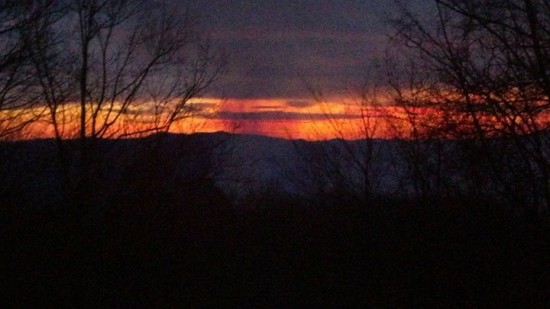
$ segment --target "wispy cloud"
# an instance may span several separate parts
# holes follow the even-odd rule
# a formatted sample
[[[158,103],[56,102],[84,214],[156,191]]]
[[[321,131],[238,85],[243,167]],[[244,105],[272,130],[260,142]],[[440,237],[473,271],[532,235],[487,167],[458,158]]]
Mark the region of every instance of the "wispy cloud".
[[[362,116],[342,113],[328,115],[321,113],[303,113],[295,112],[273,111],[249,112],[238,112],[222,111],[207,117],[214,119],[233,120],[261,120],[265,121],[274,120],[313,120],[336,119],[358,119]]]
[[[258,105],[253,107],[254,109],[263,110],[278,110],[282,108],[281,106],[277,105]]]
[[[285,102],[287,106],[292,107],[299,108],[303,108],[310,107],[316,104],[316,102],[308,100],[289,100]]]
[[[347,86],[362,83],[369,63],[375,59],[384,56],[382,47],[387,39],[387,27],[382,13],[392,9],[392,0],[369,1],[359,0],[339,1],[295,0],[257,0],[253,1],[245,0],[224,1],[218,0],[189,0],[190,5],[210,17],[205,26],[212,40],[224,48],[230,56],[230,73],[221,77],[210,95],[234,98],[304,98],[311,94],[308,88],[309,84],[319,84],[328,95],[341,93]],[[297,108],[301,106],[288,105]]]
[[[274,30],[269,27],[246,27],[239,29],[233,29],[230,31],[217,31],[214,35],[215,39],[226,40],[248,40],[277,42],[300,41],[308,40],[323,41],[336,41],[341,42],[366,41],[370,39],[368,34],[363,31],[320,31],[294,30],[290,31],[286,29],[284,30]]]

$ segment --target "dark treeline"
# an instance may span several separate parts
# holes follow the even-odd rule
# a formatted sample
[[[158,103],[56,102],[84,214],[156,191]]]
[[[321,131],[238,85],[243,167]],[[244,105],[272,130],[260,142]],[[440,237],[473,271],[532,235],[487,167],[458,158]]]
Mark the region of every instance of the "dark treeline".
[[[548,304],[549,261],[550,141],[548,117],[550,90],[550,6],[547,1],[516,0],[496,1],[434,0],[431,9],[414,12],[402,4],[391,21],[394,31],[385,70],[375,77],[401,114],[387,119],[397,138],[391,141],[376,141],[368,108],[377,99],[366,91],[360,105],[365,137],[358,141],[335,140],[319,143],[268,141],[247,136],[252,146],[245,149],[226,134],[179,136],[166,134],[178,121],[201,110],[191,104],[224,72],[226,59],[200,32],[195,15],[176,4],[159,1],[99,0],[64,1],[40,0],[0,2],[0,215],[2,301],[12,305],[102,306],[223,305],[358,305],[510,306],[541,307]],[[53,139],[21,141],[38,128],[50,128]],[[277,163],[265,162],[259,158],[286,150]],[[261,150],[257,165],[244,159]]]
[[[103,142],[98,147],[105,150],[103,165],[94,167],[98,175],[88,201],[78,205],[69,191],[63,191],[62,170],[55,165],[55,140],[42,140],[1,144],[1,149],[10,168],[2,168],[4,181],[12,186],[2,191],[1,206],[3,250],[2,258],[5,301],[12,304],[96,305],[100,306],[197,305],[321,305],[338,306],[349,304],[389,306],[396,305],[542,305],[547,301],[548,219],[543,213],[535,217],[497,200],[437,195],[430,196],[374,194],[364,201],[348,192],[347,181],[340,190],[318,191],[310,196],[281,191],[275,184],[264,185],[265,190],[237,198],[221,185],[229,177],[219,174],[223,164],[236,164],[212,159],[218,154],[229,158],[234,150],[228,141],[238,137],[225,134],[200,134],[187,136],[158,135],[147,138]],[[309,143],[313,149],[323,144]],[[67,141],[67,148],[77,141]],[[317,177],[310,182],[324,181]]]

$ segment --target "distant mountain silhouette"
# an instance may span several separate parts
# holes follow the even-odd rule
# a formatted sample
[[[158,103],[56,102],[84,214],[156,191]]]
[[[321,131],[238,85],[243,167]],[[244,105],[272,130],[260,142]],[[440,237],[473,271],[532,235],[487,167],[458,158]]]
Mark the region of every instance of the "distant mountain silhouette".
[[[98,140],[85,201],[71,191],[78,180],[78,141],[64,141],[67,154],[62,165],[53,139],[0,143],[0,233],[2,244],[0,275],[6,295],[1,301],[11,304],[79,304],[121,307],[165,304],[214,305],[252,305],[285,307],[291,305],[410,306],[443,306],[523,303],[529,308],[548,303],[544,287],[549,240],[547,216],[531,218],[499,204],[450,194],[449,190],[468,190],[468,175],[485,174],[483,158],[477,158],[471,170],[458,151],[471,146],[458,141],[412,141],[394,140],[351,141],[333,140],[320,142],[294,141],[261,136],[214,133],[185,135],[162,134],[136,139]],[[483,192],[480,183],[471,181],[475,189]],[[415,194],[424,190],[433,195],[425,197]],[[415,156],[417,147],[423,150],[421,158]],[[420,160],[411,166],[407,160]],[[410,166],[424,168],[416,172]],[[515,190],[528,185],[519,183]]]
[[[467,168],[459,155],[468,142],[460,141],[416,141],[375,139],[346,141],[338,139],[323,141],[290,140],[257,135],[232,134],[223,132],[186,134],[161,133],[142,138],[114,140],[98,140],[96,156],[101,156],[102,165],[97,170],[98,175],[103,175],[105,189],[115,187],[124,177],[156,179],[154,183],[167,182],[176,190],[183,189],[185,185],[201,179],[208,179],[215,186],[236,200],[256,194],[277,193],[309,198],[329,194],[337,196],[363,196],[365,189],[365,176],[369,178],[369,194],[379,196],[407,197],[419,190],[437,193],[436,190],[463,190],[472,172],[484,177],[483,169],[495,167],[474,162]],[[61,196],[58,180],[62,175],[55,141],[50,138],[0,143],[0,176],[3,183],[10,184],[5,190],[11,195],[23,196],[31,201],[36,198],[53,203]],[[64,143],[69,152],[68,161],[74,165],[78,165],[78,158],[74,151],[79,142],[67,139]],[[426,173],[425,179],[415,179],[415,173]],[[409,153],[422,146],[422,153]],[[495,144],[505,145],[506,141],[495,140]],[[521,182],[516,185],[517,190],[529,190],[521,187]]]

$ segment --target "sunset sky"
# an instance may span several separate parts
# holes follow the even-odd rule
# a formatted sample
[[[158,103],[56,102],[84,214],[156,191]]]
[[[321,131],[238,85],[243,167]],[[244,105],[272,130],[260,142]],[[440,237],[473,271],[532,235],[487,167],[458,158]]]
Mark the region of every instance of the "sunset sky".
[[[229,55],[229,71],[208,93],[207,104],[225,97],[223,106],[214,115],[210,115],[202,130],[233,130],[237,132],[263,134],[281,137],[317,139],[342,137],[328,129],[336,124],[357,125],[359,116],[352,106],[360,86],[369,78],[375,78],[370,69],[381,60],[389,28],[385,21],[394,8],[393,0],[378,0],[374,1],[354,0],[341,1],[331,0],[304,0],[300,1],[282,0],[277,1],[267,0],[250,1],[246,0],[195,0],[190,2],[192,9],[202,13],[201,25],[217,45],[223,48]],[[322,105],[314,99],[310,88],[323,92],[325,98]],[[350,132],[348,138],[360,138],[361,134]],[[327,112],[336,123],[327,121]]]
[[[170,130],[177,133],[209,132],[222,131],[266,135],[284,138],[318,140],[337,138],[356,139],[368,137],[391,137],[385,115],[389,113],[399,114],[392,105],[393,100],[382,84],[384,79],[376,69],[383,63],[389,34],[391,30],[387,20],[398,10],[394,0],[303,0],[299,1],[283,0],[276,1],[264,0],[191,0],[186,3],[191,11],[199,14],[197,30],[227,55],[228,70],[198,99],[189,102],[193,115],[175,124]],[[366,84],[379,86],[378,92],[369,94],[368,99],[389,107],[369,109],[366,114],[361,108],[361,87]],[[66,118],[63,136],[67,138],[75,138],[78,131],[77,112],[68,107],[64,114]],[[32,123],[26,137],[53,137],[53,127],[46,121]],[[118,133],[136,125],[130,124],[128,120],[113,128]],[[419,6],[420,1],[410,1],[408,9],[425,10],[425,3]],[[43,113],[40,108],[24,114],[23,120]],[[140,113],[146,113],[147,108],[138,107]],[[135,113],[131,111],[126,117],[133,117]],[[370,119],[365,123],[365,115]]]

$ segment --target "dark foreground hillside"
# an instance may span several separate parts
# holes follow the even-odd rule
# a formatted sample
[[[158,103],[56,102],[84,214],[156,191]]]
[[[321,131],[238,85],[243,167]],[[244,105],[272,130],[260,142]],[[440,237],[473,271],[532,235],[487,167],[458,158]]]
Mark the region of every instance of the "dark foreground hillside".
[[[268,160],[257,163],[254,159],[269,155],[291,162],[293,145],[280,140],[219,135],[167,136],[140,140],[104,141],[97,145],[95,160],[89,164],[85,182],[79,180],[78,156],[72,156],[71,150],[79,145],[73,141],[66,141],[67,156],[61,161],[52,140],[0,144],[0,258],[1,302],[14,307],[37,304],[43,306],[127,307],[185,305],[286,307],[292,305],[319,305],[323,306],[370,305],[384,307],[401,305],[466,306],[490,305],[495,306],[542,307],[549,304],[550,233],[548,213],[523,211],[521,203],[501,205],[490,199],[467,199],[463,196],[433,196],[426,200],[392,194],[369,196],[368,202],[362,202],[347,191],[314,191],[303,195],[291,194],[297,190],[281,190],[279,186],[293,184],[277,177],[297,175]],[[321,144],[303,142],[298,145],[309,150],[301,156],[308,162],[310,157],[323,158],[324,152],[316,151]],[[326,181],[324,173],[314,174],[310,183]],[[298,190],[306,190],[309,182],[299,182]],[[228,159],[227,154],[237,150],[238,155]]]
[[[482,205],[440,205],[381,200],[370,206],[333,204],[319,208],[288,199],[265,201],[249,205],[248,210],[237,210],[210,191],[210,203],[207,208],[191,202],[185,205],[155,204],[117,205],[94,223],[83,223],[77,211],[63,210],[1,207],[2,227],[2,301],[14,306],[32,304],[70,306],[77,304],[91,306],[214,305],[259,305],[263,306],[314,305],[342,306],[348,304],[391,306],[404,304],[448,306],[505,305],[531,307],[548,305],[549,223],[542,220],[527,221],[511,214]]]

